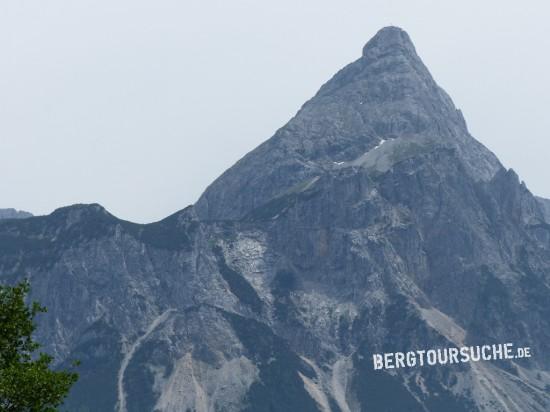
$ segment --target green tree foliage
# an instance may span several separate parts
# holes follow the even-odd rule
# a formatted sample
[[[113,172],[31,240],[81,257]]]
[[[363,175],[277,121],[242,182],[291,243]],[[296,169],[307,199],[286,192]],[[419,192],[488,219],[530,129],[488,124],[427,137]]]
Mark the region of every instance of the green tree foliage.
[[[35,329],[34,319],[37,314],[47,310],[36,302],[28,305],[24,302],[29,290],[29,283],[25,281],[13,287],[0,285],[0,412],[45,412],[56,411],[61,404],[78,377],[76,373],[67,371],[55,371],[50,369],[52,357],[43,353],[36,353],[40,345],[32,339],[32,334]]]

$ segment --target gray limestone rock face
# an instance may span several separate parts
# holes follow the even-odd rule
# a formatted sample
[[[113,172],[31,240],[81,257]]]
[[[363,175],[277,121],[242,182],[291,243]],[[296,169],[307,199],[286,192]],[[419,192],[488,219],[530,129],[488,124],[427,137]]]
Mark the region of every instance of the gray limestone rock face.
[[[50,310],[38,320],[37,337],[61,366],[80,358],[80,377],[65,405],[70,411],[243,411],[258,412],[501,411],[544,412],[550,410],[550,232],[548,201],[533,196],[513,171],[504,169],[492,153],[469,135],[462,115],[429,74],[405,31],[391,26],[380,31],[365,47],[360,58],[337,73],[276,135],[240,160],[207,189],[197,204],[153,224],[141,225],[117,219],[99,205],[73,205],[42,217],[0,221],[0,280],[4,283],[30,278],[33,296]],[[501,343],[531,347],[531,358],[374,370],[372,354]]]

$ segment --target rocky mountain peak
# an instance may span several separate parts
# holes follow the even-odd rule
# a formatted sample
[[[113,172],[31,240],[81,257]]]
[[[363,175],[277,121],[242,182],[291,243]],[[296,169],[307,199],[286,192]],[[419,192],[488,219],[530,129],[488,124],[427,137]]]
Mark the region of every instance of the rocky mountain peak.
[[[416,50],[407,32],[398,27],[392,26],[391,26],[380,29],[372,39],[367,42],[363,49],[362,55],[366,58],[371,59],[379,58],[383,55],[390,53],[403,53],[416,56]]]
[[[430,147],[434,145],[454,150],[465,164],[465,170],[476,179],[488,181],[502,167],[493,154],[469,135],[464,118],[445,91],[439,87],[418,55],[408,34],[398,27],[386,27],[379,31],[365,46],[361,57],[338,72],[299,110],[297,114],[270,139],[248,154],[213,183],[197,202],[197,214],[202,219],[240,219],[252,210],[312,179],[330,171],[337,165],[356,164],[360,158],[386,141],[396,141],[386,149],[384,163],[391,168],[390,159],[395,159],[394,151],[401,153],[408,151],[402,144]]]

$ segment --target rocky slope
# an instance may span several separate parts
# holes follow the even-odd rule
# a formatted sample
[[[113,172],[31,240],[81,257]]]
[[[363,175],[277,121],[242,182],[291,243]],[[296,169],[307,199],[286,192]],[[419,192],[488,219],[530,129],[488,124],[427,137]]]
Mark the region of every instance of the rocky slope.
[[[381,30],[365,47],[360,58],[337,73],[276,135],[240,160],[209,187],[197,203],[155,224],[139,225],[117,219],[98,205],[77,205],[60,209],[49,216],[0,222],[0,272],[5,283],[24,277],[31,278],[34,296],[50,309],[40,324],[39,337],[61,366],[75,357],[81,360],[81,378],[66,404],[70,411],[550,411],[550,228],[543,203],[533,196],[513,171],[504,169],[492,153],[471,137],[461,114],[430,76],[405,32],[392,27]],[[374,371],[372,353],[509,342],[532,348],[531,359]]]

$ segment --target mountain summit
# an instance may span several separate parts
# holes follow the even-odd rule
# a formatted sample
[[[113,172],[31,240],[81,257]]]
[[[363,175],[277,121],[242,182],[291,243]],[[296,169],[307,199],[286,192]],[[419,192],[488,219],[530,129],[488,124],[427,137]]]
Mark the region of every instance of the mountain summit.
[[[382,29],[364,46],[362,56],[368,59],[376,59],[384,55],[391,53],[400,53],[409,56],[413,58],[417,58],[416,50],[409,36],[405,31],[398,27],[390,26]]]
[[[429,143],[453,148],[461,153],[468,172],[477,179],[490,180],[501,166],[495,156],[471,137],[460,111],[456,109],[450,97],[438,86],[417,54],[407,33],[397,27],[388,27],[381,30],[364,47],[362,57],[341,70],[321,88],[317,94],[302,107],[296,115],[270,139],[242,159],[219,178],[206,190],[197,203],[197,212],[202,219],[240,219],[255,208],[285,193],[296,185],[329,171],[334,164],[354,161],[384,141],[398,139],[406,144],[416,141],[425,145]]]
[[[98,205],[74,205],[45,216],[0,221],[0,271],[2,283],[30,278],[33,296],[49,309],[40,320],[37,338],[61,365],[81,359],[80,378],[63,408],[71,411],[194,412],[441,412],[546,412],[550,410],[550,205],[532,195],[513,170],[504,169],[492,153],[469,135],[465,121],[445,92],[435,83],[403,30],[392,27],[381,30],[365,47],[362,56],[336,74],[274,136],[241,159],[210,186],[197,203],[155,224],[140,225],[117,219]],[[496,361],[460,362],[376,370],[373,364],[373,354],[500,344],[530,347],[531,357]]]

